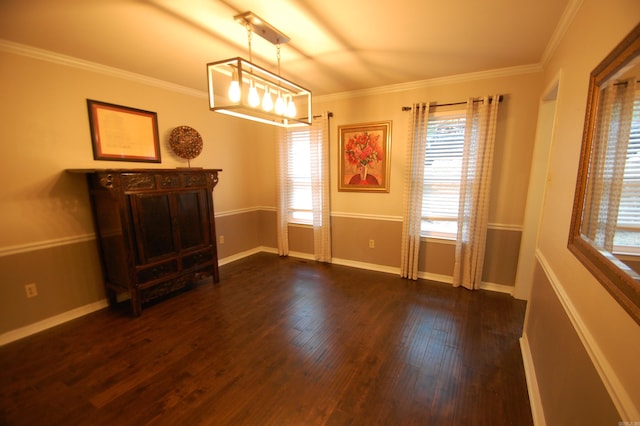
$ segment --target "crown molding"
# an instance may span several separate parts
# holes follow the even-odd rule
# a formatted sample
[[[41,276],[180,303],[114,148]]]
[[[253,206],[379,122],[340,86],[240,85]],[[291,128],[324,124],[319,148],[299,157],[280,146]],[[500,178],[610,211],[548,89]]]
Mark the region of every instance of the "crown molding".
[[[313,102],[325,102],[357,97],[394,93],[450,84],[462,83],[486,79],[496,78],[519,75],[542,72],[543,68],[541,64],[530,64],[526,65],[497,69],[456,75],[416,81],[372,88],[352,91],[341,92],[327,95],[315,96]]]
[[[207,92],[183,86],[113,67],[26,45],[3,39],[0,39],[0,51],[27,57],[123,79],[180,93],[199,98],[208,98]],[[543,69],[541,64],[526,65],[478,72],[436,78],[359,90],[341,92],[313,97],[315,103],[358,97],[391,93],[413,90],[429,87],[509,76],[541,72]],[[572,0],[580,2],[583,0]]]
[[[9,41],[4,39],[0,39],[0,51],[44,61],[83,70],[131,81],[199,98],[208,98],[207,92],[183,86],[135,73],[89,61],[34,47]]]
[[[555,52],[565,34],[575,17],[582,4],[583,0],[570,0],[565,9],[556,27],[552,36],[543,53],[541,60],[541,64],[546,65]]]

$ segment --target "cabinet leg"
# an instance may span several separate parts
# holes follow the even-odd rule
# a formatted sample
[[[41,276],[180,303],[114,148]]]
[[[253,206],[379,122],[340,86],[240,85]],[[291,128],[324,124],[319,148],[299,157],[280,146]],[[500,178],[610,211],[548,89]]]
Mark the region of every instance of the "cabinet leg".
[[[216,263],[213,267],[213,283],[217,283],[220,281],[219,272],[219,268],[217,264]]]
[[[138,290],[135,290],[131,292],[131,301],[130,299],[131,304],[131,308],[133,316],[137,317],[141,315],[141,303],[140,296]]]
[[[117,304],[117,294],[114,290],[108,289],[107,288],[106,294],[109,306],[110,307],[112,308],[116,306]]]

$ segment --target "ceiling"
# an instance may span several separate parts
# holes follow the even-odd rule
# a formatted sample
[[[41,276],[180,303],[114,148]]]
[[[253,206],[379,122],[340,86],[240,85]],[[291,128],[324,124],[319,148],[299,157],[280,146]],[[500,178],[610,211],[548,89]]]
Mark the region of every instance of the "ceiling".
[[[290,42],[282,46],[281,75],[320,95],[372,88],[449,76],[537,64],[541,63],[571,0],[200,0],[0,0],[0,38],[151,77],[202,91],[207,90],[206,63],[238,56],[249,59],[246,29],[232,18],[239,13],[252,11],[290,38]],[[258,65],[276,72],[276,48],[270,42],[253,35],[253,61]]]

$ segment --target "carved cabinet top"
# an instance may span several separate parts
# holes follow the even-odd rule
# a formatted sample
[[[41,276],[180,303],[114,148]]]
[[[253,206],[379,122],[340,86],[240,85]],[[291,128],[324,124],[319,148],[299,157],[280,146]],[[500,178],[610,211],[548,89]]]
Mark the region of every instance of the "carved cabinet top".
[[[68,172],[94,175],[100,186],[109,189],[120,189],[126,191],[163,190],[169,190],[175,188],[198,187],[208,187],[212,189],[218,182],[218,174],[222,169],[183,168],[169,169],[156,169],[151,168],[147,169],[67,169]]]

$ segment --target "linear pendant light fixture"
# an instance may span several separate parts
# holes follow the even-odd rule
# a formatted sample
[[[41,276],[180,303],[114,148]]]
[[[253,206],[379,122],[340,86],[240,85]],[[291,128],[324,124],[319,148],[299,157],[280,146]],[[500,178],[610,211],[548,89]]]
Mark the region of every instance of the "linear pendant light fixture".
[[[249,61],[239,57],[208,63],[207,67],[210,110],[255,121],[287,128],[311,124],[312,118],[310,91],[280,76],[280,45],[289,41],[288,37],[251,12],[245,12],[233,18],[248,29]],[[254,32],[276,46],[277,52],[278,73],[276,74],[256,65],[252,61],[251,38]]]

